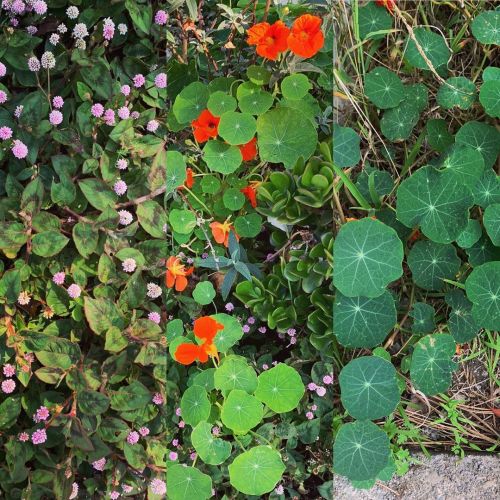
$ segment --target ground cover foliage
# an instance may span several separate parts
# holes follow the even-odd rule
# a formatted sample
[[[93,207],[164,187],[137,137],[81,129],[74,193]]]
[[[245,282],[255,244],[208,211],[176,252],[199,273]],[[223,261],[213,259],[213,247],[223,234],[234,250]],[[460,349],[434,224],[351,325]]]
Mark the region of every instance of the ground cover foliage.
[[[334,165],[343,169],[344,200],[333,247],[333,284],[336,290],[333,311],[334,333],[342,353],[338,397],[344,411],[335,416],[334,470],[361,488],[369,488],[377,481],[385,481],[408,468],[408,452],[404,443],[428,444],[426,421],[447,422],[452,429],[452,451],[462,455],[466,449],[495,451],[498,443],[494,429],[498,384],[498,331],[500,327],[500,255],[497,214],[500,200],[498,106],[498,54],[500,13],[493,2],[354,2],[334,9],[338,36],[335,72],[335,105],[338,119],[333,132]],[[488,392],[480,403],[485,410],[478,425],[459,406],[470,402],[445,396],[463,365],[472,358],[481,358],[487,367]],[[440,416],[433,414],[435,401],[439,401]]]

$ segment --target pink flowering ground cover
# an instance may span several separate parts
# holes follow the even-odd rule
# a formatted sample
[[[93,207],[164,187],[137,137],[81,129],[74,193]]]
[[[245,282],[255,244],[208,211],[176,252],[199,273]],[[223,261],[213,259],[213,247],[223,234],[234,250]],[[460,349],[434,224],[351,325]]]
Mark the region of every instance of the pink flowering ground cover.
[[[104,2],[96,0],[1,0],[0,5],[0,498],[12,499],[139,498],[166,498],[166,359],[162,334],[166,320],[162,287],[165,265],[165,211],[162,203],[165,186],[166,86],[166,42],[167,2],[142,0]]]

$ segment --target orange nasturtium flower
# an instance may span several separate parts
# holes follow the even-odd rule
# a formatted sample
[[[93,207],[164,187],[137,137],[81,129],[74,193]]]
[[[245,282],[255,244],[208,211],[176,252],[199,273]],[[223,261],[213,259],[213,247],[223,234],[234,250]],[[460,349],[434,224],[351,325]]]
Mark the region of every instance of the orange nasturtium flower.
[[[231,223],[227,220],[223,223],[217,222],[213,222],[209,225],[212,231],[212,234],[216,242],[220,244],[224,244],[225,247],[228,247],[229,243],[229,235],[232,230],[238,241],[239,237],[233,227]]]
[[[217,348],[213,342],[218,331],[223,330],[225,326],[208,316],[203,316],[194,321],[194,326],[193,330],[196,337],[203,340],[202,345],[197,345],[189,343],[180,344],[175,351],[175,358],[180,364],[188,365],[197,360],[203,363],[207,362],[209,357],[218,357]]]
[[[172,256],[168,258],[166,265],[167,269],[166,276],[166,286],[169,288],[173,288],[175,285],[175,291],[182,292],[187,286],[188,282],[186,277],[193,273],[194,268],[193,267],[186,269],[180,258],[175,256]]]
[[[313,57],[324,45],[324,36],[321,30],[321,26],[322,22],[321,18],[309,14],[305,14],[296,19],[292,27],[288,40],[288,48],[295,54],[302,57],[307,58]]]
[[[193,187],[194,183],[193,171],[191,168],[187,168],[186,171],[186,179],[183,185],[178,187],[177,189],[180,190],[184,189],[184,187],[186,187],[190,189]]]
[[[290,32],[289,28],[281,21],[277,21],[272,25],[266,22],[259,23],[250,28],[247,32],[248,36],[247,41],[248,45],[255,45],[256,47],[257,54],[265,58],[275,61],[280,53],[286,51],[288,47],[287,43],[287,39]]]
[[[256,197],[257,193],[257,189],[261,182],[257,181],[252,181],[249,185],[244,188],[240,189],[240,190],[250,202],[252,207],[255,208],[257,207],[257,201]]]
[[[218,133],[218,126],[220,121],[220,117],[216,117],[207,109],[202,111],[196,120],[192,121],[193,133],[196,140],[200,143],[206,142],[211,138],[217,137]]]
[[[247,143],[243,145],[238,146],[242,155],[243,162],[244,161],[250,161],[256,158],[257,154],[257,140],[255,136],[253,139],[252,139]]]
[[[397,0],[376,0],[376,4],[380,6],[386,7],[388,11],[392,13],[394,9],[396,1]]]

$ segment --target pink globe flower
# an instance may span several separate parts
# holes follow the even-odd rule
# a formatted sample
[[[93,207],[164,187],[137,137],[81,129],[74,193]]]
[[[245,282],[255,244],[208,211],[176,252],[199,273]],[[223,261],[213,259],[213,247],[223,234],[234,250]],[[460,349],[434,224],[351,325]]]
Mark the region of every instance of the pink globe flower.
[[[145,78],[142,74],[138,74],[133,77],[133,82],[135,87],[138,88],[142,87],[145,83]]]
[[[58,285],[62,285],[64,283],[65,277],[65,273],[63,272],[59,272],[55,273],[52,279],[54,283]]]
[[[316,388],[316,392],[318,396],[323,397],[326,393],[326,388],[321,386],[320,386]]]
[[[109,498],[112,500],[116,500],[120,497],[120,493],[117,491],[112,491],[111,493],[110,491]]]
[[[169,459],[172,461],[176,461],[178,457],[178,453],[173,451],[172,450],[169,454]]]
[[[11,394],[15,389],[16,387],[16,382],[12,379],[9,379],[2,381],[1,388],[3,393],[7,394]]]
[[[136,444],[139,441],[140,437],[139,433],[135,431],[132,431],[128,434],[127,439],[127,443],[131,444],[132,445]]]
[[[10,364],[5,364],[3,367],[3,373],[5,377],[12,377],[15,375],[16,371],[14,366]]]
[[[58,110],[54,110],[50,113],[49,118],[49,120],[52,125],[56,126],[61,124],[63,120],[63,114]]]
[[[166,88],[167,86],[167,74],[165,73],[159,73],[155,78],[155,86],[160,89]]]
[[[130,110],[125,106],[118,108],[118,115],[120,119],[124,120],[129,118],[130,116]]]
[[[157,495],[165,495],[167,490],[166,485],[166,483],[160,479],[156,478],[151,481],[150,486],[152,492]]]
[[[7,102],[8,98],[7,94],[4,91],[0,90],[0,104],[5,104],[3,103]]]
[[[6,66],[2,63],[0,61],[0,78],[4,77],[6,75],[7,71],[7,70]]]
[[[155,24],[162,26],[166,24],[168,19],[168,15],[165,10],[160,10],[156,12],[155,17]]]
[[[80,297],[81,293],[81,289],[77,284],[73,284],[69,286],[67,290],[68,295],[73,299]]]
[[[126,159],[122,158],[120,159],[118,159],[116,163],[116,167],[120,170],[124,170],[128,168],[128,162]]]
[[[159,122],[156,120],[151,120],[147,123],[147,127],[146,127],[149,132],[156,132],[156,131],[159,127]]]
[[[135,260],[132,258],[128,258],[124,260],[122,264],[122,267],[124,271],[129,273],[134,271],[135,270],[137,265]]]
[[[104,113],[104,108],[102,104],[98,103],[95,103],[91,108],[91,114],[95,117],[102,117]]]
[[[152,321],[157,324],[159,324],[161,321],[161,317],[159,313],[157,312],[150,312],[148,315],[148,319]]]
[[[152,402],[155,404],[159,406],[164,404],[164,400],[163,396],[160,393],[156,393],[153,395]]]
[[[21,159],[23,159],[27,157],[28,153],[28,149],[26,145],[22,142],[19,140],[14,140],[12,150],[12,152],[16,158]]]
[[[41,15],[45,14],[47,11],[47,5],[45,1],[41,0],[35,0],[37,1],[33,2],[33,10],[37,13],[35,14]]]
[[[310,420],[314,418],[314,414],[311,412],[307,412],[306,414],[306,418]]]
[[[21,14],[25,12],[26,7],[25,3],[21,0],[14,0],[11,5],[10,10],[15,14]]]
[[[29,70],[33,72],[37,72],[40,71],[41,66],[40,62],[37,57],[34,56],[28,59],[28,66]]]
[[[125,494],[126,493],[131,493],[133,491],[133,487],[129,485],[125,484],[124,485],[123,483],[122,488]]]
[[[46,429],[39,429],[34,432],[31,437],[32,443],[36,445],[45,443],[47,439]]]
[[[0,139],[3,140],[7,140],[11,138],[13,134],[11,127],[3,126],[1,127],[0,128]]]
[[[139,434],[143,437],[144,437],[148,436],[150,432],[149,428],[145,427],[141,427],[139,430]]]
[[[127,184],[122,180],[118,180],[114,185],[113,188],[116,194],[121,196],[122,195],[126,193],[128,188]]]
[[[78,483],[74,482],[72,484],[72,490],[70,495],[68,498],[68,500],[73,500],[77,498],[78,496],[79,487]]]
[[[110,109],[107,109],[104,114],[104,120],[107,126],[113,126],[115,123],[115,114],[114,110]]]
[[[50,414],[49,410],[44,406],[41,406],[41,407],[37,409],[35,415],[33,416],[33,420],[38,423],[42,421],[46,421],[49,418]]]
[[[122,210],[118,212],[120,217],[119,222],[119,224],[125,226],[129,225],[132,221],[133,217],[131,213],[125,210]]]
[[[152,299],[155,299],[161,296],[162,292],[162,288],[156,284],[154,283],[148,283],[147,286],[147,296]]]
[[[102,458],[93,462],[92,465],[95,470],[99,471],[103,471],[106,464],[106,458]]]
[[[108,40],[108,41],[113,39],[115,31],[115,25],[113,21],[109,18],[108,18],[104,20],[103,31],[103,35],[104,39]]]
[[[125,96],[129,96],[131,91],[131,87],[128,85],[123,85],[121,88],[121,93]]]
[[[135,119],[139,118],[140,114],[138,111],[133,111],[131,114],[131,118],[135,120]]]
[[[312,382],[308,384],[307,388],[311,391],[315,391],[316,390],[318,386],[313,382]]]
[[[25,442],[29,441],[29,434],[26,432],[21,432],[18,437],[18,440],[21,442]]]
[[[323,378],[323,382],[325,385],[329,385],[333,383],[333,377],[330,375],[325,375]]]
[[[64,99],[60,96],[55,96],[52,101],[53,106],[58,109],[62,108],[64,104]]]

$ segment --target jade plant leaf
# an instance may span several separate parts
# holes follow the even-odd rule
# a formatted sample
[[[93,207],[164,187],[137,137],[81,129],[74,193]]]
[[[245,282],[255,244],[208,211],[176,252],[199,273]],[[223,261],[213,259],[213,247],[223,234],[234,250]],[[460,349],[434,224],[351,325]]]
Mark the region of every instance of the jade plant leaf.
[[[342,403],[351,416],[360,420],[375,420],[390,415],[396,408],[400,400],[396,369],[390,362],[377,356],[363,356],[349,362],[340,372],[339,379]]]
[[[417,389],[421,390],[426,396],[432,396],[447,390],[451,383],[452,372],[458,367],[452,359],[455,353],[455,342],[452,336],[447,334],[432,334],[424,337],[415,345],[411,360],[410,371],[411,379]]]
[[[365,218],[358,221],[352,221],[345,224],[341,227],[334,244],[334,263],[335,267],[333,278],[334,284],[342,294],[349,297],[362,296],[373,298],[383,294],[386,286],[391,282],[399,278],[402,274],[403,246],[395,230],[377,220]]]

